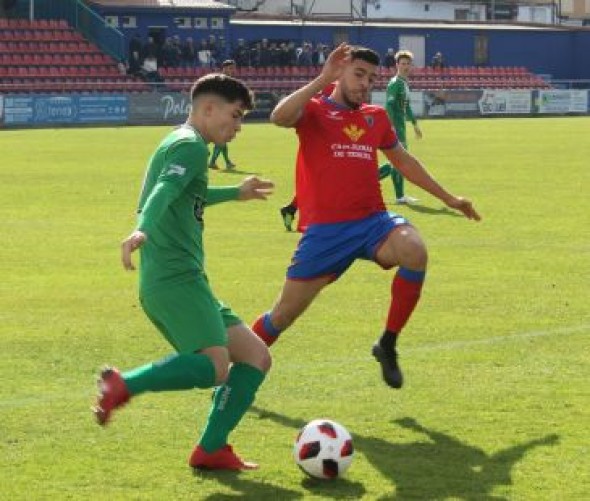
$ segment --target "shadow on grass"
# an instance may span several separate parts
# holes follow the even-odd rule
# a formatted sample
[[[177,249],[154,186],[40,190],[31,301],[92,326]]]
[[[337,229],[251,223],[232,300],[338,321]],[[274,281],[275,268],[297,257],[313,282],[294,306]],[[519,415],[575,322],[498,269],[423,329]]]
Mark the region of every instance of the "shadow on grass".
[[[368,461],[393,483],[396,492],[385,493],[378,499],[447,499],[451,498],[489,500],[497,500],[506,499],[491,494],[496,486],[512,485],[511,471],[515,464],[521,460],[528,451],[536,447],[554,445],[558,443],[559,437],[554,433],[488,455],[479,448],[464,443],[449,435],[426,428],[412,418],[402,418],[391,422],[397,426],[421,434],[430,440],[396,444],[379,438],[353,434],[355,450],[362,452]],[[365,490],[363,486],[358,484],[340,485],[340,481],[332,485],[303,485],[315,494],[327,495],[321,489],[329,489],[333,486],[334,497],[359,498]],[[279,424],[299,430],[307,423],[301,420],[292,418],[253,406],[251,410],[262,419],[270,419]],[[396,436],[393,428],[391,436]]]
[[[298,492],[289,490],[272,484],[252,480],[247,478],[247,471],[244,476],[240,472],[222,471],[208,471],[202,472],[195,469],[194,476],[202,478],[213,478],[217,481],[231,487],[234,493],[228,494],[216,493],[199,499],[210,501],[219,501],[237,499],[260,500],[262,501],[267,500],[271,501],[280,500],[288,501],[303,498],[302,494]]]
[[[210,170],[210,175],[212,173],[220,175],[230,175],[248,176],[253,175],[263,177],[259,172],[253,172],[237,169],[239,168],[227,169],[222,167],[218,170]]]
[[[414,204],[409,205],[405,205],[404,207],[414,212],[429,215],[436,215],[456,217],[465,217],[460,213],[455,211],[447,207],[433,208],[425,206]]]

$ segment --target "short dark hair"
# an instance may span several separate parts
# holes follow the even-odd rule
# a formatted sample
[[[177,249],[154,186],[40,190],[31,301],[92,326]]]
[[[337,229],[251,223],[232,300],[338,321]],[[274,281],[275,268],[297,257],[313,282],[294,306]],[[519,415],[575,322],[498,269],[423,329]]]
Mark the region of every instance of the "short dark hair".
[[[234,60],[232,59],[227,59],[222,62],[221,67],[224,68],[228,66],[231,66],[236,64]]]
[[[191,100],[193,101],[198,97],[205,94],[212,94],[220,97],[229,103],[233,103],[240,100],[246,110],[252,110],[254,107],[254,97],[251,91],[242,81],[220,73],[212,73],[199,78],[194,84],[191,89]]]
[[[359,47],[353,47],[350,52],[351,60],[359,59],[379,67],[380,62],[380,58],[379,54],[375,51],[369,48],[363,47],[357,46]]]

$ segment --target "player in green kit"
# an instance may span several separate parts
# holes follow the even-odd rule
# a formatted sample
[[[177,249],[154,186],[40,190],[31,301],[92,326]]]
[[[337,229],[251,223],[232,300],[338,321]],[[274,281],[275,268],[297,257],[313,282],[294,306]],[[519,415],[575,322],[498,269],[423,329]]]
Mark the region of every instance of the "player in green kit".
[[[149,162],[139,202],[137,227],[121,244],[121,259],[126,270],[134,270],[131,253],[140,248],[141,255],[139,289],[140,302],[147,316],[173,348],[174,352],[162,359],[122,373],[110,366],[100,373],[98,399],[94,411],[99,424],[105,425],[110,421],[113,411],[143,393],[217,387],[206,426],[189,459],[189,466],[196,468],[239,470],[257,468],[256,464],[245,462],[236,455],[226,440],[250,406],[272,362],[265,345],[230,308],[219,301],[213,293],[205,272],[202,234],[204,209],[213,204],[233,200],[265,199],[273,187],[271,182],[252,177],[247,178],[237,187],[208,187],[207,142],[224,144],[232,140],[240,129],[244,113],[253,107],[252,95],[243,82],[221,74],[210,74],[198,80],[191,90],[192,108],[186,123],[168,134],[156,149]]]
[[[399,140],[406,150],[408,147],[406,133],[406,120],[408,119],[412,122],[416,136],[420,139],[423,136],[415,118],[410,104],[409,93],[410,91],[407,79],[411,71],[413,60],[413,54],[409,51],[403,50],[397,52],[395,56],[396,64],[396,75],[389,81],[386,91],[386,102],[385,107],[390,120],[393,125]],[[404,186],[404,179],[400,172],[392,167],[391,176],[393,182],[396,199],[396,204],[403,204],[414,203],[418,199],[405,195]]]
[[[222,155],[226,166],[226,170],[233,170],[237,166],[230,159],[227,144],[214,144],[213,150],[209,162],[209,168],[215,170],[220,170],[216,162],[220,154]],[[236,65],[234,60],[229,59],[224,61],[221,66],[221,72],[226,75],[230,76],[234,76]]]

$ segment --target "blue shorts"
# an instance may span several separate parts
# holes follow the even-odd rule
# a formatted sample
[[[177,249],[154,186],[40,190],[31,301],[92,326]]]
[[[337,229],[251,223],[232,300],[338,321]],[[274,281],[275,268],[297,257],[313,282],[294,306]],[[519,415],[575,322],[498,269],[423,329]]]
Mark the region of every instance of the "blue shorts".
[[[287,278],[295,280],[307,280],[325,276],[332,276],[335,280],[347,270],[356,259],[366,259],[374,261],[377,250],[391,232],[399,226],[410,224],[408,220],[396,214],[384,211],[356,221],[325,224],[315,224],[309,225],[299,243],[287,272]]]

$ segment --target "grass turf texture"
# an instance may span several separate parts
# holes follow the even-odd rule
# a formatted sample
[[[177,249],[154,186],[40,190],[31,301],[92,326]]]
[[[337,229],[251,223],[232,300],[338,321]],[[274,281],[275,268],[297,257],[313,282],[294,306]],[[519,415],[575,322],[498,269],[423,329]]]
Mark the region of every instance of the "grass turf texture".
[[[141,312],[136,296],[136,275],[121,270],[118,243],[133,228],[135,204],[147,157],[168,128],[69,129],[1,132],[0,143],[3,158],[0,170],[1,302],[0,498],[7,499],[282,499],[583,499],[590,493],[588,363],[590,249],[588,236],[590,168],[589,118],[423,121],[424,141],[410,140],[411,149],[451,191],[471,197],[485,219],[479,225],[456,216],[428,195],[409,185],[406,192],[420,198],[420,206],[398,208],[419,228],[430,249],[430,266],[422,301],[399,343],[407,384],[402,391],[391,391],[381,382],[379,368],[370,355],[370,346],[384,325],[392,273],[360,261],[340,281],[330,287],[273,349],[274,366],[254,405],[231,438],[239,454],[262,463],[259,472],[192,475],[185,462],[204,423],[210,401],[210,391],[145,395],[117,414],[110,428],[100,430],[90,415],[96,370],[106,361],[126,369],[169,353],[169,348]],[[277,209],[292,198],[295,134],[266,124],[248,124],[229,149],[238,172],[211,172],[211,184],[235,184],[247,171],[269,177],[277,183],[276,193],[269,202],[232,203],[210,208],[206,214],[206,243],[209,275],[216,292],[249,322],[274,302],[298,236],[284,231]],[[346,478],[329,484],[305,479],[290,458],[295,432],[308,420],[327,416],[345,425],[355,438],[356,456]],[[382,184],[386,200],[394,199],[389,181]]]

